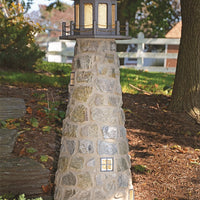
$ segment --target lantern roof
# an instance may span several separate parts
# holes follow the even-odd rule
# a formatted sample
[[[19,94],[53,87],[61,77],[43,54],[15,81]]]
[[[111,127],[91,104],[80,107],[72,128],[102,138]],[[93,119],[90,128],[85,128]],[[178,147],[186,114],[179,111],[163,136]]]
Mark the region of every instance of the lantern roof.
[[[74,21],[70,21],[70,25],[67,26],[65,22],[62,23],[62,36],[60,36],[60,39],[67,39],[67,40],[71,39],[73,40],[77,38],[98,38],[129,39],[129,25],[127,21],[125,25],[121,26],[119,21],[117,19],[117,0],[74,0]]]

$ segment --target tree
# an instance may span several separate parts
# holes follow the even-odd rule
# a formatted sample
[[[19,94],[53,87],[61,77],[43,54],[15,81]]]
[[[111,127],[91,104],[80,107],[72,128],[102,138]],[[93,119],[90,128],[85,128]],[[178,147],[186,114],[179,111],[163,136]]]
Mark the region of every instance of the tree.
[[[121,0],[118,4],[118,19],[120,19],[120,23],[124,25],[127,20],[129,22],[130,30],[130,35],[135,36],[137,35],[137,32],[135,28],[135,20],[136,14],[138,10],[142,5],[142,2],[144,2],[144,0]]]
[[[63,20],[69,25],[71,20],[72,22],[74,14],[73,13],[74,10],[73,7],[67,4],[64,4],[62,5],[63,9],[61,12],[59,9],[52,8],[51,11],[49,11],[47,6],[43,5],[40,5],[40,24],[46,29],[53,30],[57,29],[57,30],[61,30],[61,27]],[[59,32],[60,35],[60,31]]]
[[[123,24],[127,21],[129,22],[130,26],[130,31],[132,36],[136,36],[140,31],[144,32],[146,38],[147,37],[164,37],[167,32],[172,28],[172,26],[180,20],[180,6],[177,0],[125,0],[121,0],[118,6],[118,17]]]
[[[200,124],[200,0],[181,0],[182,29],[182,35],[180,43],[179,53],[178,57],[176,74],[175,79],[170,107],[171,111],[182,112],[187,112],[191,116]]]
[[[144,32],[146,37],[165,37],[166,33],[179,21],[180,21],[180,10],[179,5],[176,0],[144,0],[143,4],[142,2],[142,7],[140,7],[136,17],[136,26],[139,31],[143,31]]]
[[[45,5],[39,5],[39,11],[34,11],[27,15],[36,23],[37,21],[44,29],[48,31],[48,35],[47,33],[45,34],[43,33],[39,36],[43,35],[44,37],[44,35],[52,37],[59,37],[61,33],[62,26],[62,22],[65,21],[69,25],[71,20],[72,22],[74,14],[74,10],[72,6],[67,4],[63,4],[63,9],[61,12],[59,9],[53,8],[52,7],[51,11],[47,10],[48,7]]]
[[[31,3],[32,5],[33,0],[27,0],[27,2],[26,4],[24,0],[19,1],[21,0],[0,0],[0,4],[2,5],[4,14],[8,17],[9,16],[9,12],[8,8],[11,7],[12,3],[16,4],[17,5],[21,5],[23,8],[23,12],[27,12],[30,7]]]
[[[67,5],[61,2],[59,1],[61,0],[56,0],[50,4],[47,8],[47,11],[50,11],[54,8],[59,10],[60,11],[65,11],[66,7],[64,6]]]

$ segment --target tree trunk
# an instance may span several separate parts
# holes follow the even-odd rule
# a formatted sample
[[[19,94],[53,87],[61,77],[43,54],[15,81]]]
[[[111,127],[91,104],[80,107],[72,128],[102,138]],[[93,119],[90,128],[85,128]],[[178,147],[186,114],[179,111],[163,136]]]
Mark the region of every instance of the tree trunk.
[[[182,20],[182,35],[180,45],[177,65],[177,69],[175,79],[173,91],[171,104],[170,105],[170,110],[177,112],[186,112],[200,124],[200,0],[181,0],[181,4],[182,12],[181,10]]]

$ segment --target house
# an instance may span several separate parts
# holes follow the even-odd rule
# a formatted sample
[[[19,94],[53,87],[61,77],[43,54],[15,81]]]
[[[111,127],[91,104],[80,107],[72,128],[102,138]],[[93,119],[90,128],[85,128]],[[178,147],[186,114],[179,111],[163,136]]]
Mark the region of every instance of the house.
[[[173,39],[180,39],[181,37],[182,21],[178,22],[165,36],[166,38]],[[179,45],[168,45],[167,49],[167,53],[178,53],[179,49]],[[177,59],[167,59],[166,64],[166,66],[167,68],[172,67],[176,67],[177,61]]]

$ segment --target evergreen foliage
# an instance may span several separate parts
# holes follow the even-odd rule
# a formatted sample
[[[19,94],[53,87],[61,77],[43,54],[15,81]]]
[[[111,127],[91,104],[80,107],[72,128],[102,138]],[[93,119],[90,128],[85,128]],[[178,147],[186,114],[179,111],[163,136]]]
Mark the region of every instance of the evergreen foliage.
[[[34,38],[35,34],[36,34],[42,30],[39,24],[32,23],[29,19],[25,18],[23,13],[24,11],[23,6],[19,4],[15,4],[14,2],[10,3],[9,2],[4,4],[7,13],[7,17],[2,8],[0,11],[0,36],[1,34],[0,43],[0,67],[6,69],[13,68],[11,69],[28,70],[32,70],[32,66],[36,63],[36,61],[44,56],[44,52],[40,50],[38,45],[35,44]]]

